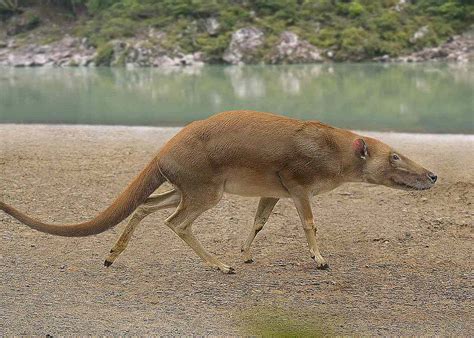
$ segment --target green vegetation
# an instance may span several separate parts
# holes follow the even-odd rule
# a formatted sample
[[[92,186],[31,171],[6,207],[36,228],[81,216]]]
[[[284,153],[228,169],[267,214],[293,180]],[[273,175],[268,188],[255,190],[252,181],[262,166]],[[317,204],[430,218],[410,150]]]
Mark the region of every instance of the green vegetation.
[[[274,337],[297,338],[297,337],[308,338],[329,337],[334,336],[334,325],[338,324],[339,320],[321,320],[316,313],[299,309],[285,310],[277,308],[272,309],[266,308],[257,308],[252,311],[246,312],[240,316],[244,325],[243,331],[251,336],[268,337]]]
[[[96,59],[95,57],[95,62],[97,66],[110,66],[111,63],[113,58],[114,53],[113,46],[110,44],[105,44],[98,49]]]
[[[430,46],[438,45],[450,36],[468,28],[474,21],[474,2],[470,0],[414,0],[401,4],[396,0],[252,0],[225,1],[221,0],[43,0],[39,1],[25,0],[0,0],[0,17],[13,16],[25,9],[47,6],[61,9],[72,14],[76,35],[88,37],[91,43],[97,47],[105,46],[110,40],[144,35],[151,28],[166,33],[163,44],[167,49],[188,52],[202,51],[210,62],[222,62],[222,55],[230,41],[232,33],[239,28],[252,25],[264,30],[266,39],[265,48],[270,48],[281,32],[288,30],[296,32],[303,38],[318,47],[331,50],[336,60],[363,60],[387,54],[395,56]],[[208,22],[210,18],[216,19],[219,24],[215,31],[208,30]],[[418,38],[413,39],[414,34],[422,27],[426,27],[426,33]]]

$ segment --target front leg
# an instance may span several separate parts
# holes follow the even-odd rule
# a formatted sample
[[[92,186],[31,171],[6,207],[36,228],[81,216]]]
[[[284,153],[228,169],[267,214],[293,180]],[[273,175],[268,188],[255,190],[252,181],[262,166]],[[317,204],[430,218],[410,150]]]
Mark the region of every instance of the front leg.
[[[325,260],[321,255],[317,244],[316,235],[317,230],[315,225],[310,203],[309,197],[292,197],[296,207],[301,220],[308,244],[311,256],[315,260],[317,264],[317,269],[328,269],[329,267]]]
[[[287,189],[291,197],[294,202],[304,230],[311,256],[315,260],[318,269],[328,269],[329,266],[321,255],[317,244],[316,235],[317,230],[315,224],[310,202],[311,193],[305,188],[290,181],[285,181],[282,177],[282,182]]]

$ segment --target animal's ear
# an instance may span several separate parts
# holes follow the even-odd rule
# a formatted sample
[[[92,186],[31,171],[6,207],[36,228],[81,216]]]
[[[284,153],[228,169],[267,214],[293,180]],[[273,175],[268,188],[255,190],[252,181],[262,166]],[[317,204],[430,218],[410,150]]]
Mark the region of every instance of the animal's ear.
[[[368,155],[368,149],[367,145],[364,140],[359,138],[354,141],[352,146],[355,152],[356,156],[360,157],[360,158],[365,160]]]

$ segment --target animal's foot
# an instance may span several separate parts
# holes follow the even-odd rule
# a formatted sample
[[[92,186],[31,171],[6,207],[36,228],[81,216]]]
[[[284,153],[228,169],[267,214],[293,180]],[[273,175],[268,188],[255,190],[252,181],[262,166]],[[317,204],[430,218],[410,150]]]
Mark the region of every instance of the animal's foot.
[[[116,256],[112,253],[105,259],[104,264],[104,266],[108,267],[112,265],[115,260],[117,256]]]
[[[323,257],[319,255],[311,257],[315,260],[316,264],[316,268],[320,270],[329,270],[329,266],[326,262]]]
[[[104,265],[107,267],[111,266],[116,259],[124,249],[125,248],[115,248],[115,247],[111,249],[109,254],[105,261],[104,260]]]
[[[222,266],[224,267],[219,267],[219,270],[224,273],[227,274],[235,274],[235,269],[229,266]]]
[[[317,269],[322,270],[328,270],[330,269],[328,264],[326,263],[325,263],[321,265],[317,265]]]
[[[246,251],[242,249],[241,252],[243,253],[243,257],[244,263],[253,263],[254,261],[252,255],[249,251]]]
[[[107,258],[106,258],[104,262],[104,266],[108,267],[112,265],[118,255],[115,253],[113,249],[110,252],[110,253]]]
[[[235,274],[235,269],[230,266],[223,264],[224,263],[210,264],[207,265],[214,269],[218,270],[225,274]]]

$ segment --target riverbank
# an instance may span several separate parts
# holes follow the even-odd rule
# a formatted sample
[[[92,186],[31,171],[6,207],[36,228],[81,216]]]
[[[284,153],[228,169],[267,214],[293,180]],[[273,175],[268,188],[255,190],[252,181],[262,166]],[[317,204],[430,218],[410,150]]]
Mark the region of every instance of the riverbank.
[[[240,255],[240,245],[249,231],[257,201],[248,197],[226,196],[217,207],[205,213],[195,224],[196,235],[208,249],[237,270],[235,275],[223,275],[205,268],[194,254],[162,222],[171,211],[158,212],[145,220],[132,239],[128,248],[111,268],[104,269],[103,261],[125,225],[121,225],[103,234],[87,238],[61,238],[38,233],[0,213],[0,295],[0,334],[101,335],[190,335],[253,335],[274,330],[278,325],[302,328],[311,332],[329,332],[335,335],[442,335],[466,336],[473,332],[471,287],[472,283],[472,209],[474,185],[474,136],[382,133],[364,133],[380,138],[438,174],[440,180],[432,190],[416,193],[358,184],[346,185],[313,200],[320,236],[321,250],[331,265],[331,271],[317,271],[310,259],[297,215],[290,201],[280,201],[264,229],[254,243],[254,264],[243,264]],[[0,200],[10,203],[38,218],[53,222],[71,222],[87,220],[105,207],[142,168],[153,155],[180,128],[20,125],[0,125]]]
[[[87,38],[80,38],[67,35],[60,40],[45,44],[19,42],[13,38],[0,43],[0,66],[21,67],[39,67],[44,66],[75,67],[115,66],[131,68],[138,67],[158,67],[162,68],[191,66],[196,68],[210,62],[203,52],[186,53],[177,51],[169,52],[160,47],[160,42],[155,41],[165,37],[158,32],[151,29],[147,38],[133,38],[113,40],[101,49],[93,46]],[[335,61],[331,50],[317,48],[293,32],[286,31],[281,34],[278,42],[268,60],[263,60],[252,59],[251,55],[258,44],[263,43],[264,37],[263,32],[253,27],[247,27],[239,30],[234,33],[228,48],[223,56],[223,63],[232,64],[258,63],[285,64],[331,63]],[[399,63],[432,61],[465,63],[474,61],[474,35],[471,31],[465,34],[452,36],[444,43],[436,47],[429,47],[407,54],[399,56],[392,56],[388,54],[358,61],[393,62]]]
[[[63,0],[40,5],[25,1],[7,9],[0,2],[0,65],[21,67],[32,66],[90,66],[165,67],[213,64],[292,64],[351,61],[414,62],[437,60],[456,62],[474,61],[473,23],[474,5],[456,1],[441,3],[437,1],[362,2],[356,1],[344,2],[316,1],[230,2],[214,3],[185,1],[155,2],[123,1]]]

